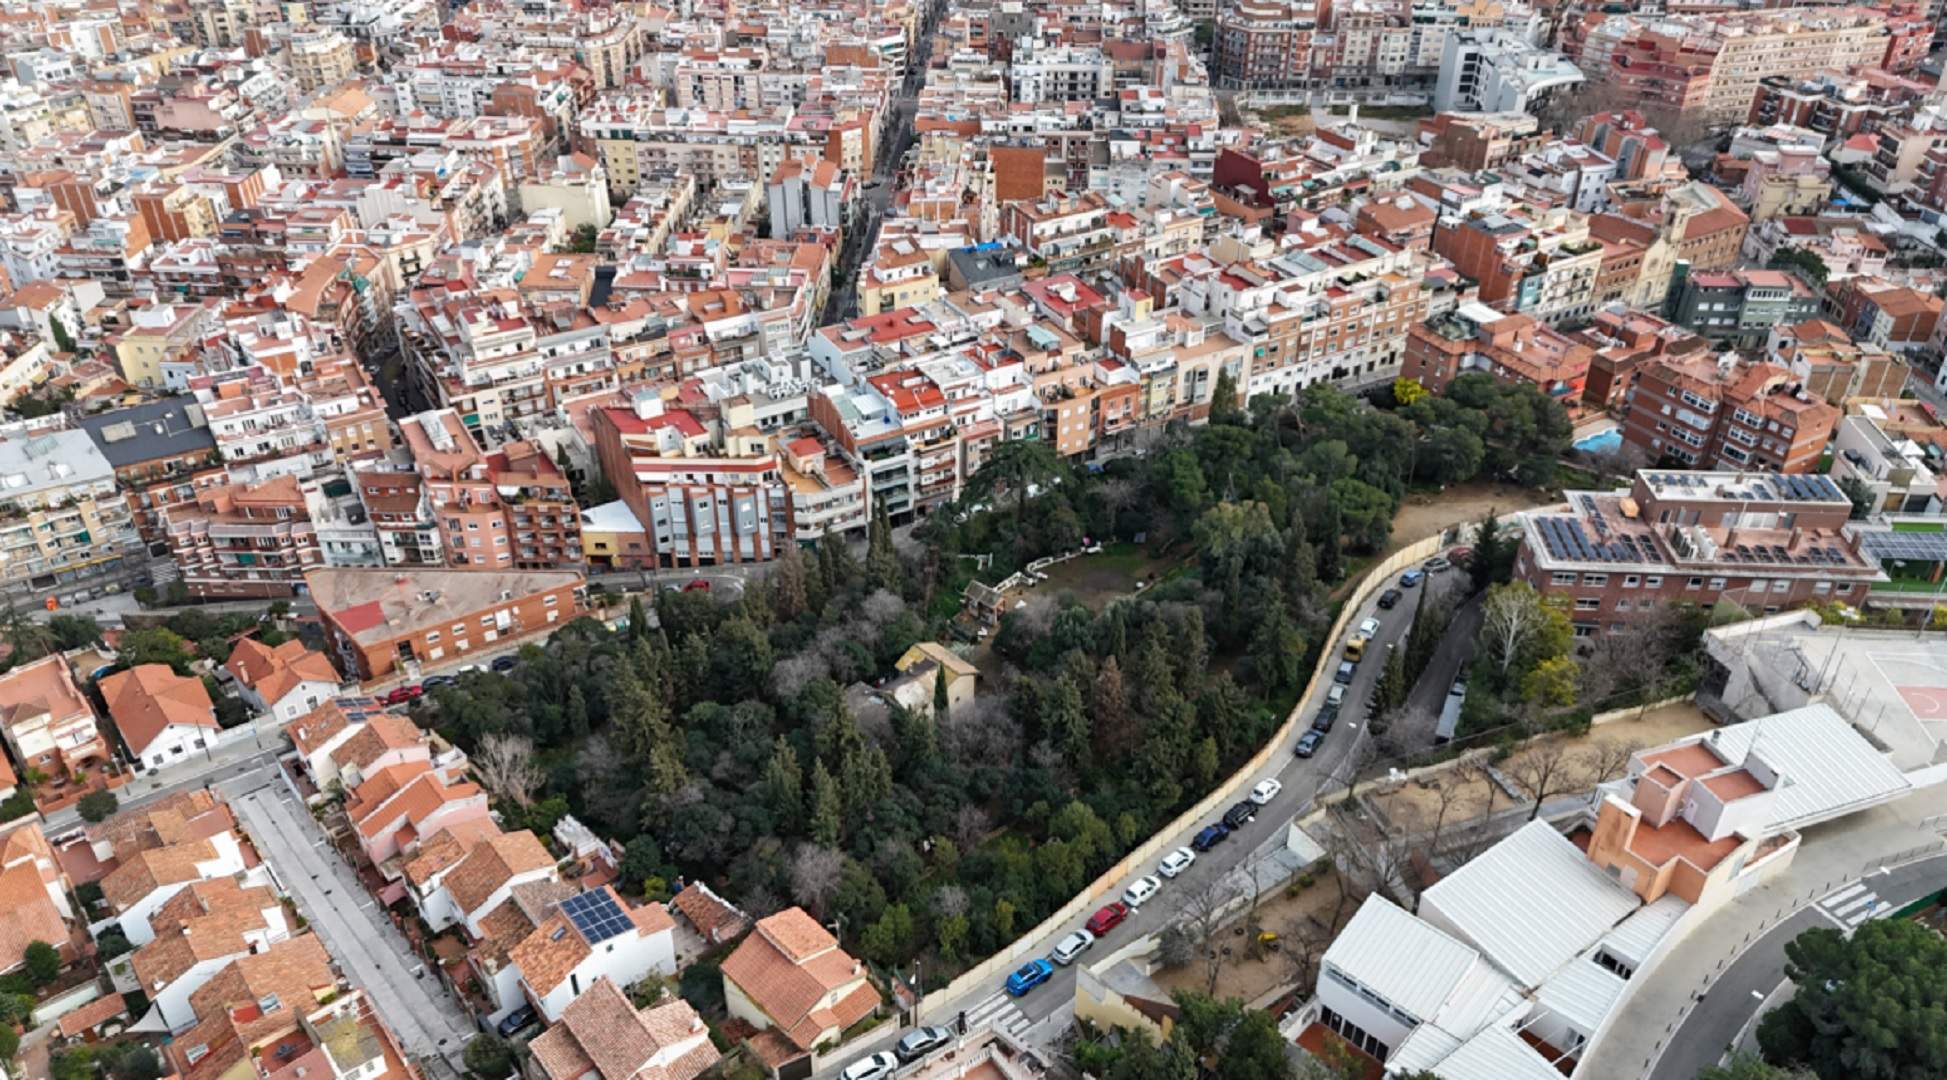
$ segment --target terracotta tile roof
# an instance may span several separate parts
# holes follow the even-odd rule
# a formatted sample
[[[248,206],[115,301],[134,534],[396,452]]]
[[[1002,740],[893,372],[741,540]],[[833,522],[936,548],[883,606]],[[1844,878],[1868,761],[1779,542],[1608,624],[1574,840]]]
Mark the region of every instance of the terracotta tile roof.
[[[242,684],[255,690],[265,701],[274,704],[306,681],[336,684],[340,681],[328,658],[321,652],[307,648],[300,639],[292,638],[275,647],[268,646],[256,639],[247,637],[238,641],[225,665]]]
[[[99,685],[109,711],[131,752],[139,757],[168,726],[175,725],[216,729],[217,725],[212,702],[200,678],[178,676],[165,664],[145,664],[101,679]]]
[[[476,845],[461,863],[447,876],[445,884],[462,912],[471,913],[485,903],[493,893],[515,876],[551,867],[556,861],[529,829],[490,838]]]
[[[104,896],[117,912],[125,911],[159,887],[201,879],[196,864],[217,859],[216,847],[206,838],[136,852],[101,881]]]
[[[59,947],[69,939],[69,930],[47,891],[46,884],[37,868],[28,863],[0,872],[0,970],[8,970],[24,962],[25,950],[29,944],[39,940]]]
[[[307,756],[329,743],[336,736],[354,724],[363,722],[353,718],[335,700],[323,704],[311,712],[285,725],[284,730],[300,753]]]
[[[839,1009],[815,1010],[819,1002],[828,994],[864,977],[863,966],[838,947],[834,938],[801,909],[794,907],[759,921],[756,928],[722,964],[722,972],[794,1042],[806,1050],[815,1045],[818,1034],[833,1024]],[[862,1016],[878,1003],[878,992],[862,982],[870,1001],[858,1015]],[[858,1007],[860,997],[855,989],[841,1003],[848,1012]]]
[[[426,735],[411,719],[392,713],[379,713],[370,717],[365,726],[332,751],[329,756],[341,769],[354,766],[362,770],[388,751],[420,745],[426,741]]]
[[[422,840],[418,849],[403,865],[402,869],[408,880],[415,886],[423,886],[442,873],[461,863],[479,842],[500,834],[498,827],[489,817],[463,821],[447,827]]]
[[[92,709],[75,684],[65,660],[56,654],[11,670],[0,678],[0,720],[12,726],[17,718],[47,712],[55,723],[84,714],[92,715]]]
[[[58,1028],[63,1037],[71,1038],[91,1030],[110,1020],[123,1014],[126,1010],[123,996],[119,993],[111,993],[63,1015],[59,1020]]]
[[[369,839],[384,834],[389,826],[402,821],[407,826],[414,827],[447,803],[469,798],[481,793],[481,789],[473,783],[447,784],[423,761],[414,761],[382,770],[378,777],[359,786],[356,800],[346,806],[361,838]],[[369,793],[375,797],[367,798],[368,791],[375,783],[381,786]]]
[[[578,1080],[592,1072],[602,1080],[691,1080],[719,1059],[700,1017],[688,1003],[680,999],[638,1011],[612,980],[604,976],[564,1008],[560,1021],[529,1044],[535,1062],[551,1080]],[[667,1064],[654,1064],[656,1057],[700,1038],[700,1044]]]
[[[159,906],[149,919],[156,938],[133,953],[131,961],[144,990],[152,993],[159,984],[172,982],[196,962],[248,951],[245,933],[269,928],[263,912],[279,904],[273,891],[265,885],[245,888],[232,878],[219,878],[191,883]]]
[[[708,942],[717,943],[732,940],[750,928],[750,919],[716,894],[701,882],[692,882],[675,895],[672,901],[673,905]]]
[[[536,929],[509,950],[509,958],[520,970],[523,978],[537,996],[545,996],[561,983],[592,951],[591,945],[568,918],[559,912],[557,901],[555,910],[536,920]],[[627,908],[609,885],[601,888],[630,915],[641,938],[673,929],[674,921],[660,904],[650,904],[634,909]]]
[[[317,935],[307,934],[274,944],[265,952],[238,958],[190,995],[191,1009],[200,1021],[169,1045],[170,1054],[185,1080],[203,1080],[224,1075],[247,1059],[252,1046],[298,1028],[298,1017],[316,1007],[317,998],[337,988],[326,951]]]
[[[173,793],[146,807],[118,814],[88,830],[91,840],[108,843],[119,858],[125,858],[137,851],[209,835],[229,829],[234,824],[227,811],[207,788]],[[221,828],[208,827],[212,821],[221,823]]]

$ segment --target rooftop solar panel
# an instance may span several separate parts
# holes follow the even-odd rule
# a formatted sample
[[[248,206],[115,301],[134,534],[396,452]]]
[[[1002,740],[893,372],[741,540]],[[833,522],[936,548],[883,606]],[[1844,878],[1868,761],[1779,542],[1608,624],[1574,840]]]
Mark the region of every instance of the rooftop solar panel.
[[[593,944],[607,940],[627,930],[632,924],[626,913],[607,890],[597,890],[579,894],[562,902],[561,911],[570,919],[586,941]]]

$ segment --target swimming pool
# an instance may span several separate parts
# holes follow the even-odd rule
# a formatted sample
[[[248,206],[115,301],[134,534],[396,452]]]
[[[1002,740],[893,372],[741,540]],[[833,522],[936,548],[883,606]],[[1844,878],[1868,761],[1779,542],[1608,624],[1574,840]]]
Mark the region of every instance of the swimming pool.
[[[1575,449],[1593,453],[1615,450],[1622,445],[1622,437],[1619,428],[1613,427],[1576,440],[1572,445]]]

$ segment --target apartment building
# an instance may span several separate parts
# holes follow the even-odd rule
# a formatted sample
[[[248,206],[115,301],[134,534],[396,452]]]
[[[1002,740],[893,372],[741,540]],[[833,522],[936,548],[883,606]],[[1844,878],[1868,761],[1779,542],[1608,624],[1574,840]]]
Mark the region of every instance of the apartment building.
[[[1227,88],[1302,88],[1312,85],[1311,68],[1314,36],[1320,30],[1321,12],[1310,2],[1287,3],[1280,0],[1243,0],[1219,6],[1216,18],[1214,56],[1216,85]]]
[[[1795,324],[1819,315],[1820,297],[1796,275],[1778,270],[1739,271],[1679,274],[1667,304],[1672,321],[1716,342],[1748,346],[1763,342],[1775,326]]]
[[[306,573],[306,587],[321,616],[330,650],[340,670],[363,682],[418,675],[422,671],[461,662],[470,651],[519,638],[571,620],[582,612],[583,577],[574,571],[466,570],[415,570],[410,576],[393,570],[324,567]]]
[[[100,734],[92,704],[77,686],[64,656],[50,655],[0,674],[0,726],[14,761],[51,775],[70,774],[92,764],[106,764],[111,755],[106,739]],[[13,770],[9,764],[5,774],[11,779]]]
[[[1778,75],[1761,78],[1747,122],[1757,126],[1784,124],[1814,132],[1830,142],[1843,142],[1857,134],[1868,133],[1902,120],[1933,88],[1921,81],[1873,68],[1852,72],[1830,70],[1799,77]]]
[[[1703,359],[1662,359],[1640,366],[1627,396],[1622,430],[1625,442],[1640,451],[1647,460],[1708,469],[1751,469],[1804,474],[1815,470],[1840,416],[1838,409],[1808,393],[1790,371],[1772,364]]]
[[[1873,582],[1885,579],[1877,563],[1844,528],[1853,510],[1850,500],[1829,477],[1717,471],[1669,473],[1646,470],[1637,474],[1627,495],[1616,492],[1567,492],[1567,510],[1532,511],[1520,515],[1521,547],[1514,574],[1545,595],[1564,599],[1579,637],[1616,630],[1661,606],[1681,602],[1709,606],[1723,599],[1766,614],[1818,600],[1860,603]]]
[[[655,391],[642,391],[628,407],[604,407],[593,412],[596,449],[602,471],[647,532],[658,564],[691,566],[769,560],[791,532],[791,502],[780,478],[778,458],[768,436],[722,421],[706,426],[690,409],[670,408]]]
[[[1585,81],[1582,71],[1564,55],[1543,49],[1518,34],[1498,29],[1470,29],[1448,34],[1433,98],[1436,111],[1491,112],[1539,111],[1551,95]]]
[[[1909,352],[1935,343],[1943,309],[1943,300],[1933,293],[1863,277],[1854,277],[1837,284],[1830,292],[1829,306],[1836,322],[1850,333],[1854,340],[1872,344],[1891,351]]]
[[[351,76],[356,71],[356,55],[352,41],[334,28],[293,34],[286,56],[293,76],[300,91],[307,94],[333,86]]]
[[[439,529],[438,546],[448,566],[535,569],[581,564],[580,517],[568,479],[544,452],[528,441],[507,442],[492,453],[482,452],[468,435],[464,424],[451,408],[420,413],[399,425],[421,479],[427,510]],[[406,510],[405,501],[414,497],[392,485],[389,495],[370,494],[400,507],[386,527],[402,562],[409,550],[423,561],[426,549],[418,543],[420,519],[417,504]],[[380,488],[383,474],[364,474],[367,487]],[[408,532],[413,534],[410,548],[403,543]]]
[[[123,570],[144,553],[127,499],[118,491],[113,468],[84,430],[62,430],[0,440],[0,548],[0,588],[15,595],[64,587]]]
[[[1530,385],[1549,396],[1573,405],[1582,399],[1595,349],[1527,315],[1503,313],[1474,301],[1409,328],[1402,377],[1438,392],[1460,374],[1480,370],[1504,382]]]
[[[1586,217],[1560,207],[1540,212],[1480,212],[1436,225],[1433,236],[1433,251],[1449,260],[1462,273],[1478,282],[1481,302],[1528,314],[1550,323],[1585,319],[1595,311],[1596,283],[1605,247],[1591,233]]]
[[[257,483],[228,483],[197,490],[193,501],[165,506],[160,513],[161,527],[184,583],[193,596],[232,599],[292,597],[300,593],[306,571],[324,563],[311,503],[319,498],[314,485],[310,494],[295,476],[283,475]]]
[[[1909,403],[1894,399],[1876,403],[1863,401],[1847,405],[1848,414],[1839,423],[1832,442],[1834,457],[1830,475],[1836,482],[1850,480],[1862,484],[1872,493],[1872,511],[1887,514],[1938,515],[1943,507],[1942,480],[1947,473],[1947,460],[1937,443],[1942,434],[1938,420]]]

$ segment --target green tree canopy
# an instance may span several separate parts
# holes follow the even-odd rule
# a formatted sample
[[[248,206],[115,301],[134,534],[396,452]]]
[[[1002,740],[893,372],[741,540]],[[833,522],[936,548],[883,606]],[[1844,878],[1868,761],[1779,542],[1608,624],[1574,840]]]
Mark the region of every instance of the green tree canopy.
[[[1809,929],[1786,945],[1786,974],[1797,985],[1793,998],[1764,1017],[1757,1035],[1766,1060],[1776,1065],[1809,1067],[1821,1080],[1902,1080],[1906,1078],[1947,1076],[1947,941],[1926,926],[1906,920],[1886,919],[1865,922],[1849,937],[1832,928]]]

